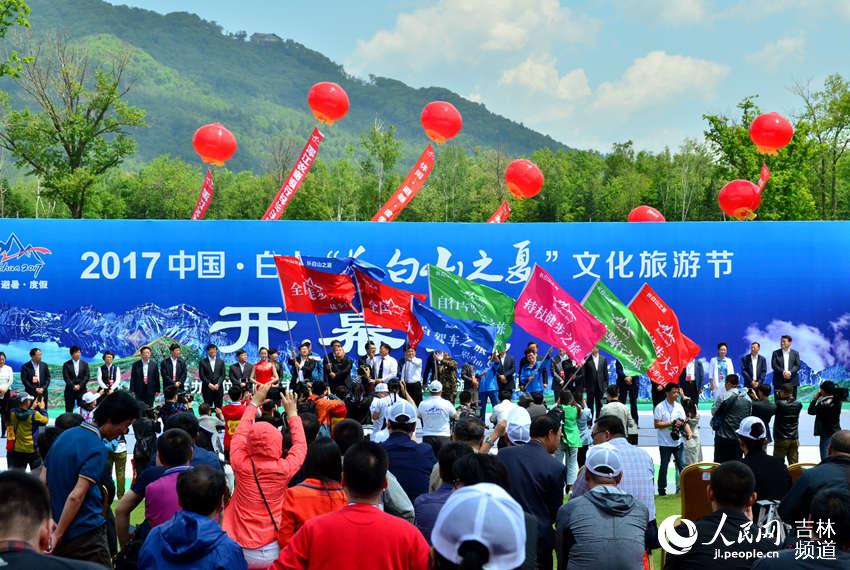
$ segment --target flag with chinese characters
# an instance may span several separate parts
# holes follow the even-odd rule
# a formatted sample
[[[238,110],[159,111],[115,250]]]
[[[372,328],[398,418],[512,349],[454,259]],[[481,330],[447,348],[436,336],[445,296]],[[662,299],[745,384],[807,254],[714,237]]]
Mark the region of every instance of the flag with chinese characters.
[[[651,338],[657,355],[656,360],[646,372],[652,381],[663,386],[670,382],[677,383],[681,372],[689,362],[699,354],[701,348],[682,333],[675,313],[646,282],[629,304],[629,308],[645,327]]]
[[[352,310],[352,304],[355,294],[355,287],[351,278],[347,275],[341,275],[323,272],[307,267],[296,257],[275,255],[274,259],[278,274],[284,303],[287,311],[312,313],[319,314],[344,312]]]
[[[644,374],[657,358],[652,339],[640,320],[610,290],[601,280],[597,280],[586,295],[581,305],[608,328],[605,335],[599,343],[600,348],[617,359],[621,363],[625,376],[635,376]]]
[[[321,257],[300,255],[301,262],[309,268],[314,269],[328,273],[341,274],[347,274],[353,278],[355,269],[367,274],[374,279],[383,280],[386,276],[385,271],[379,267],[360,259],[353,257]]]
[[[387,285],[356,269],[355,274],[358,283],[364,319],[367,324],[385,327],[403,331],[409,331],[413,317],[411,313],[411,298],[417,298],[424,301],[427,295],[414,293]]]
[[[582,362],[592,348],[603,338],[607,327],[586,310],[581,304],[558,285],[550,274],[535,264],[532,274],[516,303],[514,321],[530,334],[558,348],[563,348],[575,362]]]
[[[429,289],[431,306],[452,317],[465,320],[475,320],[494,325],[497,329],[496,348],[503,349],[512,332],[512,325],[514,314],[514,299],[499,291],[477,283],[435,266],[429,265]]]
[[[471,363],[477,371],[487,367],[488,359],[493,352],[497,330],[495,326],[477,321],[455,319],[414,298],[412,302],[412,312],[415,319],[408,333],[409,342],[413,346],[421,346],[427,349],[443,351],[448,353],[460,363]]]

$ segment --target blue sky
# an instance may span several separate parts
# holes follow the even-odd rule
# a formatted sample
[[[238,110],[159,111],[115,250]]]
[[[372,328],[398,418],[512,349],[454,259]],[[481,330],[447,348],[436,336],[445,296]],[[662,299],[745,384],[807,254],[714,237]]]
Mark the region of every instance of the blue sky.
[[[702,138],[702,113],[736,114],[735,104],[746,95],[758,94],[760,107],[792,117],[801,104],[789,90],[796,82],[821,85],[828,74],[839,73],[850,78],[849,59],[850,0],[607,0],[563,2],[556,0],[501,0],[363,1],[326,0],[320,4],[271,0],[111,0],[116,4],[128,4],[161,12],[188,11],[221,24],[227,31],[270,32],[301,42],[343,64],[349,72],[365,77],[371,74],[395,78],[416,87],[441,85],[574,147],[607,150],[614,143],[631,139],[639,149],[677,148],[686,137]]]

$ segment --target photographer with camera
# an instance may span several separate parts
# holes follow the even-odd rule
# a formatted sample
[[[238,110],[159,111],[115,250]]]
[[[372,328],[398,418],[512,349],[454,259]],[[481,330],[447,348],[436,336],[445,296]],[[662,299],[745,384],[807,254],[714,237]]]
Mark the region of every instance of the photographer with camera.
[[[667,493],[667,471],[671,456],[673,457],[677,472],[676,483],[676,493],[679,494],[679,477],[684,466],[683,440],[691,438],[691,430],[684,409],[678,401],[679,393],[679,386],[673,383],[669,383],[664,387],[665,399],[654,408],[654,425],[656,429],[660,454],[660,462],[658,480],[659,495],[664,497]]]
[[[164,391],[165,402],[159,408],[159,416],[164,424],[170,417],[178,413],[189,411],[187,404],[187,394],[181,394],[177,385],[173,384],[166,387]]]

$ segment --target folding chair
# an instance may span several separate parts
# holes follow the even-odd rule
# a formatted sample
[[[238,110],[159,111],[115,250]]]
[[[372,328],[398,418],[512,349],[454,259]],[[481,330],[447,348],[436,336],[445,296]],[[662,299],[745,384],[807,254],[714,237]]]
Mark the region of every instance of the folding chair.
[[[801,474],[806,470],[810,469],[818,464],[815,463],[796,463],[788,466],[788,471],[792,479],[792,484],[796,483]]]
[[[681,472],[680,484],[681,512],[681,517],[694,521],[712,512],[707,496],[707,489],[710,482],[711,472],[719,467],[719,463],[707,462],[702,462],[689,465]]]

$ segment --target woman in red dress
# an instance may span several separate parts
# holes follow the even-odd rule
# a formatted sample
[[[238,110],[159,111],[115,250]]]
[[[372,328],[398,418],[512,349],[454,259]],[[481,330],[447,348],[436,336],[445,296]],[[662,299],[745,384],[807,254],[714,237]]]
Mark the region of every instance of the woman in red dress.
[[[252,367],[251,380],[261,384],[265,384],[279,379],[274,363],[269,360],[268,349],[262,346],[259,351],[260,361]]]

